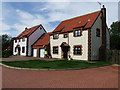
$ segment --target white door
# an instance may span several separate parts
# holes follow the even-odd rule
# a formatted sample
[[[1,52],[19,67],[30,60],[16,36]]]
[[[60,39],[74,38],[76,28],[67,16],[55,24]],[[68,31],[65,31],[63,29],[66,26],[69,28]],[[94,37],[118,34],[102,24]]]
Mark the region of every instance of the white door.
[[[33,49],[33,57],[37,57],[37,49]]]
[[[40,57],[44,58],[44,49],[40,49]]]

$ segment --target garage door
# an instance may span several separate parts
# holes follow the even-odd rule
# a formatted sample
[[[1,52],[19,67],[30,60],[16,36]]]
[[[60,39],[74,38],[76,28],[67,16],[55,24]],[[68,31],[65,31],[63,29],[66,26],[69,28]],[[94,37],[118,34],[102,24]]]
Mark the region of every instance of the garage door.
[[[33,49],[33,57],[37,57],[37,49]]]
[[[40,49],[40,57],[44,58],[44,49]]]

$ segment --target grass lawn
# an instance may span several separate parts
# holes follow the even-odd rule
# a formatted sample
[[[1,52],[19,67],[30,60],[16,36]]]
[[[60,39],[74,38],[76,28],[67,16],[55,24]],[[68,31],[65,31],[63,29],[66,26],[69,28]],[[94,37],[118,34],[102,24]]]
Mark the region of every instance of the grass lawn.
[[[17,67],[26,68],[41,69],[71,69],[82,68],[93,67],[97,66],[112,65],[110,63],[98,61],[94,62],[88,62],[82,61],[78,61],[72,60],[74,61],[62,60],[56,60],[52,61],[38,60],[29,60],[27,61],[4,61],[0,62],[2,63],[9,66]]]

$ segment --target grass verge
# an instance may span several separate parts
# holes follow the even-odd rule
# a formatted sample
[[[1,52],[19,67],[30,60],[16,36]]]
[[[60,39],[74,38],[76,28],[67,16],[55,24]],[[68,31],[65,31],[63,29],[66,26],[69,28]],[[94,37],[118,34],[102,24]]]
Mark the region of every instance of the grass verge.
[[[38,60],[30,60],[26,61],[2,61],[1,63],[6,65],[9,66],[16,67],[25,68],[40,69],[70,69],[85,68],[94,67],[107,65],[111,65],[111,63],[98,61],[90,62],[83,61],[79,61],[73,60],[74,61],[62,60],[56,60],[52,61]]]

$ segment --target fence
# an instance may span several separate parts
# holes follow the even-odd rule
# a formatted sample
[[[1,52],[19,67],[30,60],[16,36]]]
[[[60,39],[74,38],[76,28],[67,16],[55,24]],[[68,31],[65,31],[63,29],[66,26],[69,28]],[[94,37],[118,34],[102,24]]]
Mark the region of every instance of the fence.
[[[106,61],[113,63],[120,64],[120,50],[106,50]]]

